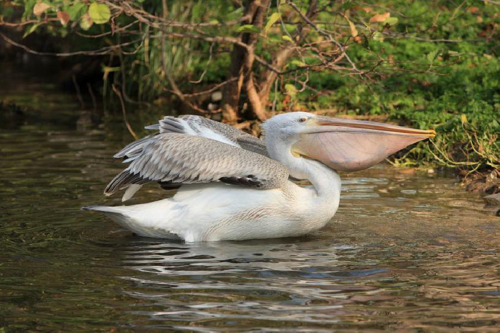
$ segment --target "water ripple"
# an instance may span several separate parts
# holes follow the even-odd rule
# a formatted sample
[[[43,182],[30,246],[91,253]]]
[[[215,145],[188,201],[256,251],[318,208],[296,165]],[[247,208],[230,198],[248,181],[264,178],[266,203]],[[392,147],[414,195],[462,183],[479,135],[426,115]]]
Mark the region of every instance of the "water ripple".
[[[362,173],[344,175],[341,205],[337,214],[326,228],[308,237],[292,239],[195,244],[139,238],[103,217],[79,211],[80,207],[95,203],[120,204],[119,198],[102,198],[102,189],[122,166],[109,158],[128,139],[111,130],[76,131],[75,118],[69,116],[54,125],[28,122],[16,130],[0,129],[0,285],[0,327],[20,331],[94,331],[115,330],[134,331],[157,330],[204,332],[320,332],[365,330],[428,331],[497,331],[500,324],[499,271],[500,225],[497,218],[484,212],[481,200],[462,191],[454,179],[428,174],[404,174],[395,169],[379,166]],[[138,202],[154,200],[171,194],[153,186],[145,188]],[[71,104],[67,97],[60,110]],[[55,89],[38,85],[36,89]]]

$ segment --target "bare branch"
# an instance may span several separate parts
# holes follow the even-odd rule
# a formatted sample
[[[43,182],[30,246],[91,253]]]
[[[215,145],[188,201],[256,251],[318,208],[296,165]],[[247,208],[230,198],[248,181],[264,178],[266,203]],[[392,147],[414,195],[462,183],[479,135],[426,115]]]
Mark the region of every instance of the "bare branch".
[[[17,23],[13,22],[5,22],[1,16],[0,18],[0,26],[13,27],[22,27],[31,24],[35,24],[39,23],[39,24],[43,23],[52,22],[57,22],[60,20],[57,18],[48,18],[43,21],[39,20],[29,20],[22,22]]]
[[[133,41],[115,45],[113,45],[90,51],[63,52],[58,53],[46,52],[40,52],[32,49],[24,45],[18,43],[12,40],[2,33],[0,33],[0,37],[8,43],[12,45],[20,48],[24,50],[29,53],[37,55],[45,56],[66,57],[82,55],[95,56],[99,56],[113,53],[114,51],[123,47],[135,44],[143,40],[143,38],[137,39]]]
[[[230,79],[218,84],[211,88],[210,89],[194,93],[188,94],[184,94],[185,97],[192,97],[204,95],[209,94],[230,83],[235,81],[236,79],[237,78],[232,78]]]
[[[136,140],[140,139],[139,138],[132,128],[127,118],[126,110],[124,101],[123,100],[122,95],[119,89],[113,84],[112,83],[112,88],[115,93],[119,98],[121,105],[123,117],[124,122],[129,132],[133,137]]]
[[[216,43],[212,43],[209,50],[209,59],[208,57],[207,63],[199,79],[195,81],[191,81],[191,80],[188,82],[195,84],[200,83],[203,79],[208,69],[208,67],[212,59],[213,53],[213,48],[215,44]]]
[[[112,35],[122,32],[125,32],[126,30],[139,22],[140,21],[136,20],[122,27],[116,28],[111,31],[95,35],[92,35],[84,34],[78,31],[75,31],[76,34],[82,37],[89,38],[100,38],[105,36]]]
[[[291,6],[301,17],[308,24],[312,27],[321,35],[327,38],[338,47],[345,56],[346,60],[349,62],[353,69],[353,70],[357,71],[357,67],[347,54],[345,49],[343,45],[336,40],[335,40],[331,34],[329,34],[321,29],[315,24],[306,16],[302,13],[298,7],[292,2],[287,0],[287,4]]]

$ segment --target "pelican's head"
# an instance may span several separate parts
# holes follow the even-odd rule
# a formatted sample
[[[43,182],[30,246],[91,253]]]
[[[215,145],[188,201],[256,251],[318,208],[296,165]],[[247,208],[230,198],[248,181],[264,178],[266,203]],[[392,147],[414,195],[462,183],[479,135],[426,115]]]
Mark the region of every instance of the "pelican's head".
[[[263,126],[266,136],[266,140],[279,140],[291,147],[292,154],[319,161],[337,171],[356,171],[368,168],[378,163],[394,153],[413,143],[435,136],[435,130],[420,130],[375,122],[336,118],[320,116],[305,112],[292,112],[278,115],[265,122]]]
[[[272,136],[274,137],[278,137],[282,140],[290,141],[294,143],[298,140],[303,132],[310,130],[312,124],[317,117],[313,114],[305,112],[291,112],[289,113],[279,114],[266,121],[262,126],[266,137]]]

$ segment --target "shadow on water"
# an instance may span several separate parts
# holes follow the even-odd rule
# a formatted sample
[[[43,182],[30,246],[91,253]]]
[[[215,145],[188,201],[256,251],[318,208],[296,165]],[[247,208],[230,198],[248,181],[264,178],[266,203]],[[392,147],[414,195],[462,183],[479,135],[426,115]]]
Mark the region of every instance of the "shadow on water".
[[[381,166],[361,173],[345,175],[340,211],[325,229],[305,238],[199,244],[189,244],[136,237],[101,216],[79,211],[79,207],[95,203],[118,204],[119,198],[104,198],[101,193],[105,185],[122,167],[110,157],[130,138],[121,126],[81,129],[78,124],[76,99],[31,76],[29,82],[21,77],[14,85],[0,87],[1,98],[37,109],[36,96],[43,96],[45,117],[32,117],[15,128],[1,127],[0,136],[0,326],[8,330],[122,330],[171,329],[191,331],[322,331],[363,329],[426,330],[465,330],[496,331],[500,324],[499,219],[483,212],[481,200],[464,192],[454,179],[436,175],[418,174]],[[142,191],[142,201],[154,200],[166,194],[152,186]]]

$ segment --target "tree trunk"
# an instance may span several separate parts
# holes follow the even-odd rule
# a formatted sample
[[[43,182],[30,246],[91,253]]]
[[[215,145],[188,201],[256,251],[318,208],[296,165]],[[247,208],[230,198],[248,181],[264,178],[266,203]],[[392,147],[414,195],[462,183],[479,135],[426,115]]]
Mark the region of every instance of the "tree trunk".
[[[248,48],[243,47],[235,44],[231,56],[231,66],[228,79],[233,79],[234,81],[226,85],[224,93],[223,104],[224,117],[227,122],[236,122],[239,115],[238,111],[240,102],[240,98],[243,88],[247,94],[249,105],[254,116],[262,121],[268,119],[267,105],[269,101],[269,96],[273,85],[278,76],[276,72],[269,69],[262,72],[257,84],[253,75],[253,65],[255,57],[253,50],[259,38],[259,33],[243,33],[240,37],[241,42],[247,44]],[[243,15],[242,25],[251,24],[262,29],[270,0],[248,0],[246,3],[244,17]],[[288,46],[277,51],[273,57],[272,66],[281,72],[294,53],[296,48],[294,44],[292,47]],[[296,45],[302,43],[311,28],[305,21],[301,21],[293,37]],[[311,0],[307,11],[305,15],[311,21],[315,19],[318,14],[318,0]]]
[[[242,85],[244,77],[243,69],[244,57],[247,51],[242,46],[234,45],[233,51],[231,57],[231,63],[230,72],[227,79],[235,79],[235,80],[227,84],[224,89],[222,106],[224,121],[231,123],[235,123],[238,118],[238,109]]]
[[[267,70],[261,74],[261,83],[260,85],[261,89],[259,93],[259,97],[262,105],[265,107],[267,106],[269,99],[270,92],[275,81],[278,75],[275,71]],[[275,68],[281,71],[284,67],[294,52],[294,48],[286,48],[278,51],[274,57],[272,65]]]
[[[260,100],[251,76],[254,59],[253,49],[259,37],[259,33],[242,33],[240,37],[241,42],[247,44],[248,48],[238,45],[234,45],[231,57],[231,63],[230,72],[227,79],[235,80],[225,86],[222,106],[224,115],[224,119],[228,122],[233,123],[237,121],[239,113],[240,96],[246,79],[245,89],[249,95],[249,100],[253,113],[260,119],[264,120],[265,111],[260,104]],[[246,2],[244,15],[242,21],[242,25],[252,24],[257,27],[262,28],[270,0],[249,0]]]

